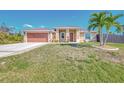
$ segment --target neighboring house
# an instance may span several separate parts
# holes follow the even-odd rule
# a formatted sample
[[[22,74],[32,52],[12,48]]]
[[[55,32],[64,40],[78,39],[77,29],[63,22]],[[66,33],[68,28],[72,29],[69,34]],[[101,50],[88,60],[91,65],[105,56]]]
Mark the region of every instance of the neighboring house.
[[[96,34],[98,33],[94,31],[90,31],[90,32],[86,30],[84,30],[79,27],[56,27],[52,29],[41,28],[31,29],[24,30],[24,38],[25,42],[82,42],[96,39]]]

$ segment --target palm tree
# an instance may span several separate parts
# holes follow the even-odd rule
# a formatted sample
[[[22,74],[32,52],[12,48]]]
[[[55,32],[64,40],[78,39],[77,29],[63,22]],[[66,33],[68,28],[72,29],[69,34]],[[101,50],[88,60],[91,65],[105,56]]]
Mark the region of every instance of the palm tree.
[[[90,19],[89,20],[89,27],[88,25],[89,32],[92,28],[93,30],[97,28],[98,29],[98,33],[100,36],[100,46],[104,45],[103,44],[103,37],[102,28],[104,27],[105,23],[106,16],[106,12],[101,12],[97,13],[94,13],[92,14]]]
[[[0,29],[1,31],[9,33],[9,29],[7,25],[3,22],[0,27]]]
[[[108,36],[111,31],[110,32],[111,27],[116,27],[116,31],[120,31],[118,32],[122,31],[122,27],[120,23],[116,21],[118,20],[117,19],[123,16],[123,14],[120,14],[113,16],[112,13],[109,13],[109,16],[106,17],[105,22],[106,33],[107,33],[105,38],[103,42],[103,45],[107,45],[106,44],[108,37]]]

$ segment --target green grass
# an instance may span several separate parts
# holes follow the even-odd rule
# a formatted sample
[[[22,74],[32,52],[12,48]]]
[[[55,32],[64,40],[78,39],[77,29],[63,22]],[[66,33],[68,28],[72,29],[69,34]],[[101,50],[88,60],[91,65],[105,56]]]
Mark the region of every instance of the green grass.
[[[0,59],[0,82],[124,82],[124,64],[123,66],[124,58],[123,60],[124,54],[124,44],[109,44],[109,45],[120,48],[120,50],[116,52],[104,51],[95,49],[88,45],[88,46],[82,44],[79,48],[73,47],[69,45],[63,45],[65,44],[61,45],[47,45],[33,50],[29,52],[14,56],[3,58]]]
[[[124,44],[120,43],[109,43],[108,45],[118,48],[121,48],[119,49],[124,50]]]

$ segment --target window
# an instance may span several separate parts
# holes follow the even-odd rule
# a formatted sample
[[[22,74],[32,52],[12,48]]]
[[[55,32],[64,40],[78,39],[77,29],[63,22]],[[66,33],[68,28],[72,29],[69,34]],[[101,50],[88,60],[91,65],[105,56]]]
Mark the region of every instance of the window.
[[[62,33],[62,38],[64,38],[64,33]]]
[[[56,31],[56,29],[53,30]]]
[[[91,39],[91,37],[90,33],[86,33],[85,35],[85,39]]]

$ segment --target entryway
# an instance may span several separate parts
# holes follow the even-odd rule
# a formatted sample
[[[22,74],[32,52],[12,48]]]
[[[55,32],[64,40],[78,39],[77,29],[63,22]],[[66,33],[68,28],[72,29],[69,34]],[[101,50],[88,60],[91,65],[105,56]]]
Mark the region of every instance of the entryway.
[[[74,37],[72,32],[71,34],[70,32],[70,42],[73,42],[73,37]]]
[[[60,42],[64,42],[65,40],[65,32],[60,32],[60,39],[59,37],[60,41]]]

